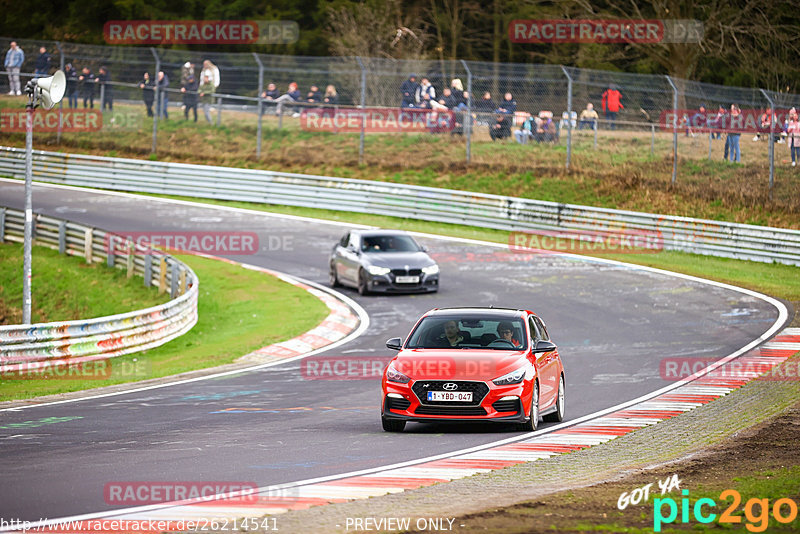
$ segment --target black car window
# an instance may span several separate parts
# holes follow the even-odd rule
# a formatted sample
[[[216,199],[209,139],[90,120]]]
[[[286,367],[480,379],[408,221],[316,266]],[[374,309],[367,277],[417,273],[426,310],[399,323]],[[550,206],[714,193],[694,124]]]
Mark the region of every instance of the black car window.
[[[346,248],[349,241],[350,235],[349,231],[348,233],[347,231],[341,239],[339,243],[342,247]]]
[[[406,348],[411,349],[433,349],[437,348],[468,349],[525,350],[528,344],[523,321],[519,318],[507,319],[503,318],[474,316],[467,317],[453,316],[431,316],[423,319],[410,335]],[[501,331],[511,331],[511,341],[503,341]]]
[[[376,236],[364,236],[361,247],[362,252],[416,252],[420,250],[419,246],[410,236],[400,235],[378,235]]]
[[[536,322],[534,316],[529,316],[529,323],[531,335],[533,340],[536,341],[542,339],[540,331]]]
[[[543,322],[539,317],[533,316],[533,318],[541,335],[541,339],[550,341],[549,335],[545,326]]]

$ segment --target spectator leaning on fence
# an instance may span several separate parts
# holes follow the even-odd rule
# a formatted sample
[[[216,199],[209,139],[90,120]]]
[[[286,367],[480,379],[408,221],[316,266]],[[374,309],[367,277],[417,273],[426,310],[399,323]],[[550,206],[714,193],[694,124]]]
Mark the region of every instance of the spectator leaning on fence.
[[[64,70],[66,81],[66,89],[65,93],[67,97],[69,108],[77,108],[78,102],[77,92],[78,78],[78,73],[73,67],[71,63],[67,63]]]
[[[584,128],[596,129],[597,125],[598,115],[597,111],[593,109],[593,104],[589,102],[586,107],[581,113],[579,117],[579,121],[578,129],[586,129]]]
[[[145,104],[148,117],[153,117],[153,106],[155,94],[154,87],[155,89],[155,82],[150,76],[148,72],[144,72],[143,77],[138,86],[142,89],[142,97]]]
[[[326,86],[325,92],[323,98],[323,103],[329,106],[334,106],[338,105],[338,94],[334,85],[330,84]]]
[[[209,76],[213,83],[216,91],[220,85],[221,81],[219,68],[215,64],[209,60],[204,60],[203,64],[203,68],[201,76]]]
[[[162,117],[166,120],[168,120],[168,109],[169,95],[167,90],[169,85],[169,79],[164,71],[159,71],[157,75],[156,85],[158,89],[158,101],[156,103],[156,113],[158,117]]]
[[[210,110],[216,88],[215,87],[212,78],[208,75],[203,75],[203,79],[199,86],[199,98],[203,105],[203,109],[205,117],[208,123],[212,122],[210,114]]]
[[[9,95],[21,95],[21,91],[19,75],[20,71],[25,59],[24,51],[18,47],[17,43],[12,41],[10,47],[5,56],[4,67],[8,73],[9,87],[10,85]]]
[[[788,122],[786,131],[787,135],[787,143],[789,147],[792,164],[791,162],[792,167],[796,167],[798,158],[800,160],[800,120],[798,120],[798,114],[797,109],[793,107],[789,110]]]
[[[290,82],[288,88],[288,92],[275,99],[275,101],[277,104],[277,113],[278,115],[282,114],[282,110],[283,106],[286,102],[297,102],[301,100],[301,95],[296,82]],[[299,117],[299,113],[295,111],[294,116]]]
[[[503,101],[497,106],[496,112],[513,116],[517,109],[517,103],[510,92],[505,93]]]
[[[722,131],[725,127],[727,120],[727,113],[724,106],[720,105],[717,113],[711,120],[710,118],[709,127],[712,129],[711,134],[711,139],[720,139],[722,135]]]
[[[78,78],[79,90],[80,96],[83,101],[83,108],[87,108],[87,100],[89,104],[89,107],[93,109],[93,104],[95,93],[94,91],[95,87],[95,76],[88,67],[83,67],[81,74]]]
[[[602,108],[605,114],[605,118],[609,121],[609,128],[613,130],[616,129],[616,122],[617,113],[624,108],[621,102],[622,95],[615,84],[610,84],[608,88],[602,95]]]
[[[492,141],[499,139],[504,139],[511,136],[511,130],[510,132],[512,114],[510,115],[503,113],[498,113],[495,117],[495,121],[490,127],[489,131]]]
[[[102,98],[102,108],[104,111],[107,107],[111,112],[113,109],[113,87],[110,82],[112,81],[110,73],[106,66],[100,66],[99,73],[94,82],[101,84]]]
[[[736,124],[740,117],[741,113],[740,109],[736,104],[732,104],[730,110],[730,120],[731,124],[727,136],[725,150],[725,155],[724,159],[727,159],[728,154],[730,154],[730,161],[739,163],[741,161],[740,144],[740,132],[733,130],[734,124]]]
[[[312,85],[308,93],[307,93],[305,101],[308,103],[315,104],[322,102],[322,94],[319,89],[317,85]]]
[[[36,78],[48,76],[51,65],[51,58],[50,54],[46,52],[46,47],[42,46],[40,49],[40,53],[35,63],[34,72],[35,73],[34,77]]]
[[[194,115],[194,122],[197,122],[198,91],[199,85],[193,72],[189,74],[189,75],[180,91],[183,93],[183,102],[185,107],[184,114],[185,119],[188,120],[190,110],[192,110]]]
[[[400,87],[401,99],[401,107],[406,108],[410,108],[415,107],[416,100],[415,100],[417,91],[419,84],[417,83],[415,74],[411,74],[408,79],[403,82]]]

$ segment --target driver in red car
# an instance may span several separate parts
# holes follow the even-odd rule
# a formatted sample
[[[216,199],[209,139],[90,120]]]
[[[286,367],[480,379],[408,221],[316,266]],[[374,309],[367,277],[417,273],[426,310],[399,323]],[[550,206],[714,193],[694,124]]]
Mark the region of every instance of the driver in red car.
[[[497,330],[500,337],[500,339],[508,341],[512,343],[516,347],[520,347],[521,343],[513,337],[515,332],[511,323],[507,321],[501,321],[498,326]]]

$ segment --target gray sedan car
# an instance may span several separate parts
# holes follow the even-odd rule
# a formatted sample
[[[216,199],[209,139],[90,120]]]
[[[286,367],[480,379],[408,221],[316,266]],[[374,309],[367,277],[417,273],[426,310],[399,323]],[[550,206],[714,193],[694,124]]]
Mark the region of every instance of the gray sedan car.
[[[330,283],[333,287],[343,285],[357,288],[360,294],[364,295],[371,292],[395,293],[406,292],[436,292],[439,286],[439,266],[413,238],[405,232],[392,230],[351,230],[345,234],[332,250],[329,263]]]

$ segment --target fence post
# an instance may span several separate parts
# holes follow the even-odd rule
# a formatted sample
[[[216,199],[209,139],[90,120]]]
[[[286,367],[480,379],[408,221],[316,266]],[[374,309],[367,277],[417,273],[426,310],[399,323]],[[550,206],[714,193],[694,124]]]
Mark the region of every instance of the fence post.
[[[366,117],[363,110],[364,110],[366,99],[366,70],[360,57],[357,56],[356,59],[361,70],[361,89],[360,106],[362,115],[360,136],[359,143],[359,165],[363,165],[364,155],[365,129]]]
[[[57,133],[57,144],[60,144],[61,137],[63,125],[63,97],[59,104],[59,123]],[[60,60],[60,65],[59,70],[64,71],[65,64],[65,60],[62,47],[60,42],[56,40],[56,46],[59,52]]]
[[[651,124],[651,156],[655,155],[654,154],[655,134],[655,128],[654,124]]]
[[[134,274],[134,253],[135,247],[132,241],[127,241],[126,244],[127,248],[126,267],[126,274],[127,278],[132,278]]]
[[[569,170],[571,162],[572,134],[572,126],[571,122],[572,118],[572,86],[573,80],[564,66],[560,66],[562,70],[567,78],[568,82],[567,109],[567,146],[566,165],[566,169]]]
[[[156,61],[156,66],[153,79],[155,84],[154,93],[154,102],[156,106],[156,113],[154,114],[153,123],[151,154],[155,154],[157,149],[157,136],[159,115],[161,111],[161,107],[162,103],[160,97],[160,93],[158,85],[158,74],[161,69],[160,62],[160,58],[155,49],[151,47],[150,50]]]
[[[257,138],[256,155],[260,160],[262,141],[262,126],[263,104],[262,98],[263,88],[263,76],[264,70],[263,65],[257,53],[253,52],[253,56],[258,65],[259,70],[258,79],[258,109],[257,132]]]
[[[669,75],[665,75],[666,79],[673,89],[673,167],[671,183],[675,185],[677,176],[677,160],[678,140],[677,119],[678,97],[678,91],[676,86]]]
[[[150,287],[152,282],[152,255],[149,253],[147,253],[144,258],[144,269],[143,278],[145,287]]]
[[[217,107],[216,125],[218,128],[221,124],[221,119],[223,96],[218,96],[217,98],[217,102],[218,106]]]
[[[775,114],[776,112],[773,100],[769,96],[763,89],[759,89],[766,99],[772,111],[772,114],[770,118],[770,127],[768,151],[769,156],[769,197],[771,201],[773,198],[774,172],[774,132]]]
[[[467,63],[463,59],[460,60],[466,71],[467,75],[467,92],[469,96],[465,118],[462,125],[466,139],[466,163],[470,165],[471,159],[471,103],[473,98],[472,91],[472,75]]]
[[[708,138],[708,160],[710,161],[712,158],[712,133],[713,132],[709,131]]]
[[[6,208],[4,208],[6,207],[0,208],[0,243],[3,243],[5,239],[4,237],[5,235],[5,226]]]
[[[170,268],[170,298],[175,298],[178,294],[178,275],[179,267],[177,263],[173,262]]]
[[[100,84],[100,106],[101,114],[104,109],[105,89],[105,82],[101,83]]]
[[[91,264],[93,260],[93,228],[86,228],[84,236],[84,253],[85,259],[87,264]]]
[[[598,119],[594,119],[593,130],[593,148],[596,149],[598,144],[598,138],[599,120],[599,116]]]

